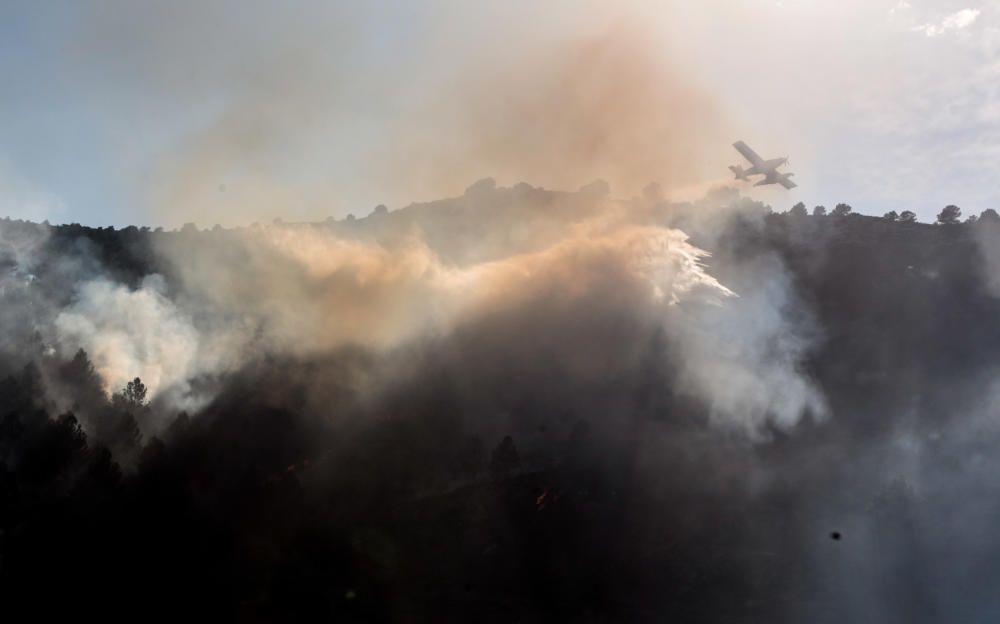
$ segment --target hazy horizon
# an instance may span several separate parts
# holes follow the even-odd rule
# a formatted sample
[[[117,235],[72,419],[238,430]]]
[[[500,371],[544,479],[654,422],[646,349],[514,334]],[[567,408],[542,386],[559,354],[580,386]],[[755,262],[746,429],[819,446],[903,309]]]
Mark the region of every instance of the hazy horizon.
[[[722,0],[708,4],[630,2],[616,9],[602,3],[510,3],[501,8],[469,3],[300,3],[291,8],[265,3],[212,2],[156,4],[115,2],[8,4],[0,10],[0,74],[7,94],[0,102],[0,214],[16,218],[105,225],[237,225],[272,219],[316,220],[456,195],[478,178],[571,190],[600,177],[610,183],[615,197],[632,198],[649,182],[659,182],[671,197],[691,197],[731,177],[725,166],[741,161],[729,144],[742,138],[766,157],[790,156],[798,189],[747,189],[746,193],[783,211],[800,200],[809,206],[845,202],[866,215],[910,208],[927,222],[946,204],[957,204],[969,214],[1000,206],[1000,191],[993,181],[1000,109],[993,102],[1000,65],[1000,2]]]

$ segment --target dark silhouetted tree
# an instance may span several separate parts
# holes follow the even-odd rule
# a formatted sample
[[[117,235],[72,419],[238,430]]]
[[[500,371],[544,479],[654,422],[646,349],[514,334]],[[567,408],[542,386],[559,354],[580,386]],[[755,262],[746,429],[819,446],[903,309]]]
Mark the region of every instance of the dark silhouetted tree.
[[[119,461],[128,462],[132,460],[140,448],[142,437],[137,421],[131,412],[110,409],[95,421],[93,432],[95,439],[110,448],[114,455]]]
[[[116,408],[122,409],[128,411],[139,409],[145,406],[147,389],[139,377],[127,383],[124,389],[121,392],[113,394],[112,401]]]
[[[85,350],[81,348],[77,350],[73,358],[62,367],[61,371],[63,375],[67,380],[77,384],[88,384],[97,380],[97,374]]]
[[[130,460],[138,452],[142,437],[136,416],[142,417],[147,410],[146,404],[147,388],[138,377],[126,384],[122,391],[113,394],[110,408],[97,420],[94,433],[96,438],[111,448],[115,456],[121,460]]]
[[[844,217],[848,215],[852,212],[852,207],[845,203],[838,203],[832,211],[831,215],[835,217]]]
[[[913,223],[917,223],[917,218],[916,214],[912,211],[907,210],[900,213],[899,218],[899,222]]]
[[[894,210],[888,212],[883,215],[883,219],[890,221],[895,221],[899,220],[899,214]]]
[[[980,222],[1000,222],[1000,214],[997,213],[997,211],[991,208],[989,208],[982,211],[980,215]]]
[[[68,386],[74,400],[74,410],[79,409],[86,413],[91,414],[105,407],[107,400],[102,383],[87,354],[83,349],[79,349],[71,360],[59,367],[59,379],[64,385]]]
[[[958,206],[952,205],[947,205],[937,216],[937,223],[945,225],[951,225],[960,223],[961,214],[961,210]]]
[[[795,217],[804,217],[808,214],[804,203],[798,202],[790,209],[789,214]]]
[[[965,221],[965,223],[970,224],[974,224],[978,221],[979,217],[978,216],[973,214],[974,215],[969,215]]]
[[[827,210],[825,206],[821,205],[818,205],[813,208],[812,215],[815,217],[820,217],[827,216]]]
[[[495,192],[496,188],[496,182],[494,178],[489,177],[478,180],[465,189],[464,194],[466,197],[479,198],[488,196]],[[379,211],[377,207],[375,211]]]

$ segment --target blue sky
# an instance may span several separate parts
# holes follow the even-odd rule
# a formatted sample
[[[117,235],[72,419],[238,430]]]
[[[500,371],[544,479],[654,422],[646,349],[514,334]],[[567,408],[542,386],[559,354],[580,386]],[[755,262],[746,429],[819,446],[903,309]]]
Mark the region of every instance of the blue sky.
[[[743,138],[766,156],[788,155],[801,187],[789,193],[771,189],[748,191],[782,210],[800,199],[810,205],[846,201],[865,213],[912,209],[926,222],[946,203],[957,203],[969,213],[1000,205],[1000,2],[980,0],[721,0],[697,2],[670,1],[618,3],[556,1],[548,3],[394,2],[3,2],[0,18],[0,213],[14,217],[94,224],[236,224],[269,219],[319,219],[457,193],[479,176],[494,175],[502,185],[525,181],[546,186],[573,187],[604,176],[619,196],[636,194],[645,179],[661,181],[673,196],[685,197],[726,179],[725,165],[739,160],[729,143]],[[593,40],[603,41],[596,56],[585,51]]]

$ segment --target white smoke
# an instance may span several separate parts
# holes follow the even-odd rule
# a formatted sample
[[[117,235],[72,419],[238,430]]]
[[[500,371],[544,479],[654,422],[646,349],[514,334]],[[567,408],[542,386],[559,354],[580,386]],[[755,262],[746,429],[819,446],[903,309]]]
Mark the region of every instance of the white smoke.
[[[802,363],[817,338],[815,328],[794,295],[788,276],[777,259],[771,258],[744,270],[739,293],[718,305],[684,305],[679,322],[669,324],[683,351],[681,358],[681,388],[707,402],[712,420],[718,424],[742,428],[752,434],[758,433],[769,423],[783,429],[794,426],[804,414],[817,419],[825,417],[828,411],[823,395],[802,370]]]
[[[81,284],[74,302],[55,318],[56,334],[67,355],[81,347],[87,351],[108,392],[120,390],[128,381],[137,376],[142,378],[152,394],[172,385],[183,384],[197,371],[197,365],[204,356],[204,342],[188,316],[164,295],[165,285],[160,275],[149,275],[136,291],[104,279],[98,279]]]

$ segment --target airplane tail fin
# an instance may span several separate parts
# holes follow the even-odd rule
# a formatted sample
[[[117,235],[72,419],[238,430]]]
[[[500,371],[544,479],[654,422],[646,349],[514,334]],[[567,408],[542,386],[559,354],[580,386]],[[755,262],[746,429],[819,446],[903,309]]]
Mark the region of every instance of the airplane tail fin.
[[[735,179],[740,180],[748,180],[748,176],[742,167],[738,165],[732,165],[728,167],[735,175]]]

